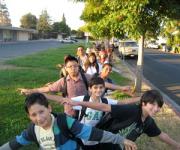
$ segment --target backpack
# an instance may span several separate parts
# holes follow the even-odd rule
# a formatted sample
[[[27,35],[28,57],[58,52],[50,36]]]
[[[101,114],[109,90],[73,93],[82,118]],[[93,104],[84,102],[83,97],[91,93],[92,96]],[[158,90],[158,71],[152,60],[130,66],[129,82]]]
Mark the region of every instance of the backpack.
[[[78,119],[78,121],[81,121],[84,116],[86,116],[85,112],[86,112],[87,107],[82,107],[81,111],[79,111],[76,113],[76,117],[74,117]],[[85,95],[83,99],[84,102],[88,102],[90,100],[90,96],[89,95]],[[101,96],[102,103],[108,104],[108,100],[106,98],[102,97]],[[106,112],[103,112],[103,116],[105,113]]]
[[[67,76],[63,78],[64,80],[64,87],[62,92],[62,96],[65,97],[69,96],[68,95],[67,90],[67,84],[66,80]],[[85,75],[81,70],[80,68],[80,74],[82,77],[84,83],[87,91],[88,91],[88,83],[87,79]]]

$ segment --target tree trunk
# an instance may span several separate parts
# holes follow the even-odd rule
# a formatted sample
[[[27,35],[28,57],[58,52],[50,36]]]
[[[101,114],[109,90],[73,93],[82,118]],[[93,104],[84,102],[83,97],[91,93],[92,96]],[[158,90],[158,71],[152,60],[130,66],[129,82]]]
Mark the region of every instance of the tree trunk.
[[[144,53],[144,35],[142,35],[139,41],[139,46],[138,55],[137,68],[136,72],[135,85],[135,92],[137,93],[141,93],[142,81],[143,71],[143,67]]]

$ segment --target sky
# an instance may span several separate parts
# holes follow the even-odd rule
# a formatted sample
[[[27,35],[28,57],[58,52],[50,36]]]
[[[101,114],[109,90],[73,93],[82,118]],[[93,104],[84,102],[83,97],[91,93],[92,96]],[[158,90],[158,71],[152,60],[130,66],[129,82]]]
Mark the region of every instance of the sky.
[[[66,22],[71,28],[72,29],[77,29],[85,23],[81,20],[80,21],[80,16],[84,7],[84,3],[76,3],[72,1],[74,0],[4,0],[4,1],[7,6],[10,16],[11,22],[14,27],[19,27],[20,25],[20,20],[22,16],[30,12],[30,13],[34,15],[38,18],[42,11],[43,10],[47,10],[48,13],[51,18],[52,22],[58,22],[62,20],[62,17],[63,13],[65,14]]]

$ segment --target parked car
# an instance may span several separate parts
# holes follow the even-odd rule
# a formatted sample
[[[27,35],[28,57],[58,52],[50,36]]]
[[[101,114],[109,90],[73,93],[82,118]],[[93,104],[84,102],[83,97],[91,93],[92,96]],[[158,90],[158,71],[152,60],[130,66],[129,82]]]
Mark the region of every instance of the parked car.
[[[67,38],[63,39],[58,40],[62,43],[75,43],[75,41],[71,39]]]
[[[71,38],[69,39],[75,42],[78,42],[78,40],[74,38]]]
[[[127,56],[133,57],[137,58],[138,54],[138,50],[139,48],[136,42],[131,40],[126,40],[128,41],[119,41],[119,48],[118,49],[120,53],[120,55],[122,59],[126,57]]]
[[[158,49],[159,47],[160,46],[156,43],[151,43],[147,44],[148,49],[149,48]]]

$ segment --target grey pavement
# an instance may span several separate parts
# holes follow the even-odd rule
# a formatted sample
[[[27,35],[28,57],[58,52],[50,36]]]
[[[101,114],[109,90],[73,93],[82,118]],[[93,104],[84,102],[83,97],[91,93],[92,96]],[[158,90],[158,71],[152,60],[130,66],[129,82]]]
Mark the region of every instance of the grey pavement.
[[[30,54],[35,53],[37,52],[46,50],[50,48],[56,48],[61,46],[63,44],[56,40],[38,40],[36,41],[32,41],[16,42],[0,43],[0,61],[2,61],[13,58]]]

